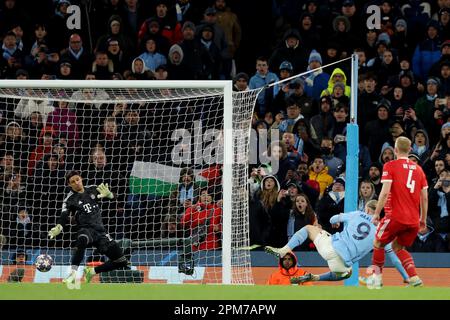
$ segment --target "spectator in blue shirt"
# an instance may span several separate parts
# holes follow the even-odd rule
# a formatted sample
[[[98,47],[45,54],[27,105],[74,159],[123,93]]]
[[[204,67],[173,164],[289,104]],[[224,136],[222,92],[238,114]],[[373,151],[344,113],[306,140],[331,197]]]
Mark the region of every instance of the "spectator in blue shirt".
[[[268,60],[264,57],[258,57],[256,61],[256,71],[255,75],[250,78],[249,87],[251,89],[255,89],[260,88],[272,83],[278,82],[279,80],[278,76],[274,73],[269,71]],[[255,109],[262,117],[268,109],[274,98],[277,94],[279,90],[279,86],[273,86],[272,88],[268,88],[262,91],[258,96]]]

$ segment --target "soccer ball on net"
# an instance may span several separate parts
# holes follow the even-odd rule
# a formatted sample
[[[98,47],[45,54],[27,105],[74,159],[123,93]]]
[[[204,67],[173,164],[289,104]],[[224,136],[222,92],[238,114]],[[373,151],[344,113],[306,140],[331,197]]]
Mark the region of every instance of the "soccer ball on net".
[[[35,263],[36,269],[41,272],[47,272],[52,269],[53,260],[51,256],[47,254],[41,254],[36,258]]]

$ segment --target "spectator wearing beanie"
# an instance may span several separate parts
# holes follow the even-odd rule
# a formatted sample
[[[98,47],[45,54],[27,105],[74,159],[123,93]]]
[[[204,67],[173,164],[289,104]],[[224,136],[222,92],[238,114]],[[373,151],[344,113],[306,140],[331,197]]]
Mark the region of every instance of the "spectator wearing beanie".
[[[319,107],[320,109],[319,114],[313,116],[310,120],[310,124],[311,140],[314,146],[317,151],[320,149],[320,145],[323,137],[331,137],[333,132],[333,122],[334,120],[332,112],[332,102],[330,96],[325,96],[319,99]]]
[[[201,37],[201,33],[205,25],[210,25],[213,29],[213,41],[219,50],[223,65],[222,64],[223,76],[228,80],[231,73],[231,59],[230,52],[228,49],[228,45],[226,35],[224,29],[219,25],[217,15],[217,10],[213,7],[208,7],[205,11],[203,16],[203,20],[197,26],[196,35],[199,39]]]
[[[318,101],[323,90],[325,90],[328,86],[328,82],[330,78],[330,75],[326,73],[322,69],[318,69],[322,66],[322,58],[320,54],[316,50],[312,50],[309,57],[308,62],[308,66],[307,71],[313,70],[317,69],[317,70],[307,75],[305,82],[305,93],[315,101]]]
[[[185,21],[182,27],[182,31],[183,39],[179,45],[183,51],[183,62],[189,70],[189,77],[194,80],[197,79],[201,79],[203,70],[202,64],[202,60],[208,54],[205,47],[201,45],[200,41],[196,38],[196,34],[197,28],[194,23],[190,21]]]
[[[233,82],[233,91],[245,91],[249,90],[248,85],[249,77],[246,73],[242,72],[240,72],[234,77]]]
[[[440,83],[439,79],[435,77],[430,77],[426,82],[426,93],[423,97],[419,98],[414,106],[414,108],[416,115],[422,122],[430,137],[431,144],[436,143],[439,137],[439,129],[442,124],[443,120],[442,114],[438,114],[436,111],[435,104],[436,99],[438,99],[438,95]]]
[[[319,222],[323,229],[324,230],[332,234],[338,232],[342,230],[342,226],[339,228],[332,228],[330,221],[330,218],[335,215],[344,212],[345,192],[345,179],[342,177],[337,177],[333,182],[332,180],[331,190],[324,194],[317,204],[317,214]]]
[[[412,35],[408,31],[408,26],[406,20],[400,18],[400,19],[396,20],[395,24],[394,33],[391,37],[392,42],[391,43],[392,47],[396,49],[399,57],[403,57],[406,56],[411,57],[414,51],[415,47],[414,45],[415,41]]]
[[[284,61],[280,64],[279,71],[279,79],[282,80],[291,77],[293,74],[293,68],[292,64],[288,61]],[[285,86],[286,84],[285,82],[284,84],[280,84],[280,86]]]
[[[206,53],[206,54],[201,57],[202,65],[202,70],[201,79],[210,80],[216,80],[220,79],[220,75],[224,73],[223,68],[224,66],[220,50],[217,46],[214,41],[214,26],[211,24],[205,24],[201,27],[199,41]]]
[[[331,93],[331,98],[333,102],[334,107],[335,106],[340,103],[344,104],[348,106],[350,102],[349,97],[348,97],[344,94],[346,85],[342,82],[335,82],[333,88],[332,95]]]
[[[381,178],[382,176],[383,166],[378,162],[372,162],[370,165],[369,170],[367,173],[367,177],[366,179],[368,180],[374,185],[376,194],[379,195],[382,188]]]

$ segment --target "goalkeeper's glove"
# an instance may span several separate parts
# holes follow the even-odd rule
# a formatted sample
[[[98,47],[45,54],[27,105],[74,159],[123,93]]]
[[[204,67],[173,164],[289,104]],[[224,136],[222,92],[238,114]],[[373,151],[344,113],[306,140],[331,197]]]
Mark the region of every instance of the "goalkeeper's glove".
[[[101,183],[97,188],[97,190],[99,193],[97,196],[97,198],[102,198],[106,197],[110,199],[113,199],[114,197],[113,193],[109,190],[108,185],[109,184],[105,184]]]
[[[52,239],[58,235],[60,234],[63,229],[62,225],[58,224],[55,227],[50,230],[48,234],[50,238],[51,239]]]

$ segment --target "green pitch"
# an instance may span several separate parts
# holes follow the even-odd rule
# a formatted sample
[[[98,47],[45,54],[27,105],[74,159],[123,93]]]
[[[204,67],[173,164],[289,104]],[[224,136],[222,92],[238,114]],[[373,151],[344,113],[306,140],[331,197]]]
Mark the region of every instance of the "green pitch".
[[[424,287],[418,288],[396,287],[385,287],[380,290],[369,290],[363,287],[327,286],[300,287],[296,286],[263,286],[259,285],[251,286],[195,285],[189,285],[139,284],[135,285],[129,284],[83,284],[79,290],[69,290],[62,284],[38,284],[22,283],[20,284],[0,284],[0,300],[6,299],[11,300],[43,299],[52,300],[78,299],[89,300],[108,300],[112,299],[125,300],[129,299],[134,300],[195,300],[199,299],[204,300],[326,300],[330,299],[349,300],[372,300],[376,299],[391,300],[450,300],[450,288],[444,287]]]

